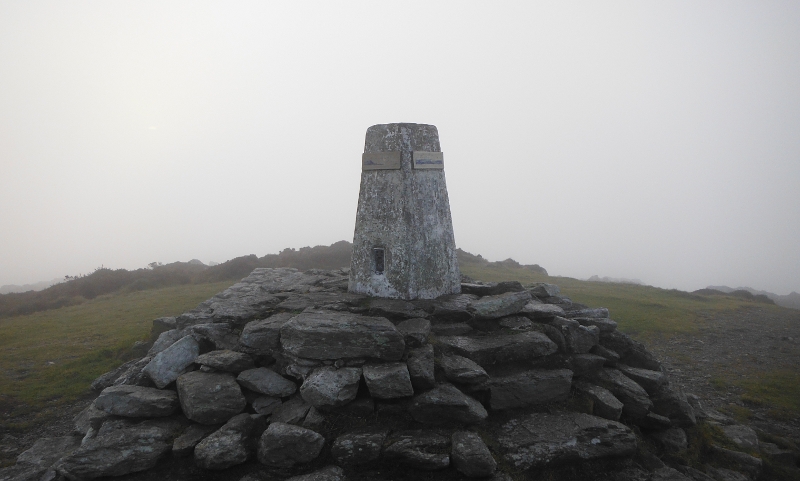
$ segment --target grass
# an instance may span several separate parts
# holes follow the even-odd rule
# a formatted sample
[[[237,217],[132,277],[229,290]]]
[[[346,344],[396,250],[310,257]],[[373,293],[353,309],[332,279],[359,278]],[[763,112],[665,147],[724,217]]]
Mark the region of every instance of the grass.
[[[37,411],[75,400],[86,394],[91,381],[99,375],[121,364],[135,341],[148,339],[153,318],[180,314],[231,285],[231,281],[214,283],[176,286],[161,289],[118,293],[101,296],[79,305],[0,320],[0,410],[11,416]]]
[[[787,420],[796,417],[800,411],[800,372],[785,369],[770,372],[757,377],[741,379],[735,383],[745,390],[742,400],[746,403],[757,406],[769,406],[768,416],[778,420]]]

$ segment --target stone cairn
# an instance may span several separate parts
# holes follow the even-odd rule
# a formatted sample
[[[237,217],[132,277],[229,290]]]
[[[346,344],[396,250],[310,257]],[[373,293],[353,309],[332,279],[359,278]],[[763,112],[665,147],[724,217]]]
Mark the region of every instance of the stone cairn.
[[[31,479],[86,480],[147,470],[161,463],[190,462],[205,470],[225,470],[236,466],[237,479],[341,480],[346,479],[413,479],[422,471],[437,470],[437,479],[481,478],[510,479],[568,464],[596,464],[597,476],[636,471],[625,479],[690,479],[656,459],[648,467],[632,462],[643,439],[668,451],[686,449],[686,429],[697,422],[691,399],[670,383],[659,362],[642,345],[616,329],[607,309],[582,306],[560,295],[556,285],[507,282],[496,284],[462,283],[462,293],[415,301],[367,297],[347,292],[348,271],[261,269],[179,317],[154,320],[154,343],[145,357],[125,364],[93,381],[92,388],[100,392],[95,401],[74,420],[78,437],[45,439],[22,455],[40,460]]]

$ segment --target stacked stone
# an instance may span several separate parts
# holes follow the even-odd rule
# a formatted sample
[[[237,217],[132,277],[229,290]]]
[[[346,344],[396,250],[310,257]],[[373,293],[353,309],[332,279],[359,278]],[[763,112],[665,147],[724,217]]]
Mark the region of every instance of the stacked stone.
[[[256,269],[250,276],[183,315],[154,321],[155,341],[147,356],[98,378],[93,384],[100,396],[75,421],[83,440],[53,465],[53,470],[69,479],[84,480],[150,469],[165,455],[191,457],[202,469],[221,470],[256,459],[261,468],[286,476],[330,464],[317,479],[342,479],[346,471],[379,462],[425,470],[454,469],[468,477],[494,476],[498,459],[518,470],[545,467],[566,461],[633,456],[637,439],[629,425],[635,425],[657,437],[687,439],[681,428],[695,424],[692,408],[680,390],[671,387],[660,365],[642,345],[617,330],[606,309],[589,309],[560,296],[557,286],[540,284],[527,288],[516,282],[493,284],[462,283],[463,293],[416,301],[371,298],[347,292],[348,271]],[[343,430],[329,419],[352,419],[357,428]],[[489,412],[504,412],[504,422],[493,422]]]

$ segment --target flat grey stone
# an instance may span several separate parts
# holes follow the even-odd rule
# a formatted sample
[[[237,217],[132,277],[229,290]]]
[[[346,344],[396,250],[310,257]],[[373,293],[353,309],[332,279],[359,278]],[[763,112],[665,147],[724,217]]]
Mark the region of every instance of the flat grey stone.
[[[519,292],[509,292],[494,296],[486,296],[474,301],[470,304],[469,309],[475,319],[495,319],[519,313],[523,308],[531,299],[530,293],[524,291]]]
[[[679,386],[670,386],[666,384],[660,387],[651,397],[653,404],[653,411],[660,415],[668,417],[673,424],[680,427],[687,428],[697,425],[697,419],[695,415],[695,410],[689,402],[687,397]],[[734,421],[731,419],[721,424],[729,424]]]
[[[303,427],[319,432],[323,426],[325,422],[325,418],[320,411],[313,406],[311,406],[308,411],[308,412],[300,425]]]
[[[460,294],[453,294],[441,296],[436,299],[432,302],[433,310],[433,316],[439,319],[454,322],[463,322],[471,319],[472,315],[467,309],[471,302],[478,299],[477,295],[464,293]]]
[[[628,366],[659,371],[662,369],[661,365],[651,352],[641,342],[633,340],[628,335],[617,330],[614,331],[601,333],[600,344],[604,347],[613,351],[619,355],[622,362]]]
[[[286,397],[290,396],[296,392],[297,388],[296,384],[277,373],[267,368],[262,367],[243,371],[237,376],[236,381],[244,387],[252,391],[269,396],[276,397]]]
[[[443,355],[441,358],[441,366],[448,380],[459,383],[470,384],[479,384],[488,380],[489,376],[483,368],[473,361],[464,357],[456,355]]]
[[[550,304],[546,304],[529,302],[521,309],[520,314],[525,316],[533,320],[542,321],[546,321],[559,316],[563,317],[565,314],[563,309],[559,306]]]
[[[665,467],[655,470],[651,476],[649,481],[691,481],[691,479],[675,469],[665,466]]]
[[[686,432],[680,428],[675,427],[660,431],[656,431],[650,434],[651,437],[659,447],[669,452],[678,453],[686,450],[688,446],[688,442]]]
[[[205,323],[190,326],[184,329],[185,333],[193,335],[198,340],[205,339],[211,342],[219,350],[235,350],[239,341],[239,335],[228,325],[224,323]]]
[[[195,363],[206,366],[218,371],[236,373],[256,367],[252,357],[243,353],[230,350],[215,350],[201,355],[196,358]]]
[[[446,453],[451,441],[446,437],[431,432],[421,431],[407,431],[394,434],[389,438],[383,452],[387,459],[400,461],[402,463],[415,468],[425,470],[435,470],[447,468],[450,463],[449,455]]]
[[[361,368],[351,367],[336,368],[326,366],[315,370],[305,380],[300,389],[300,393],[304,400],[313,406],[322,408],[343,406],[356,398],[362,372]]]
[[[369,302],[369,314],[372,316],[385,316],[393,319],[400,318],[404,319],[423,318],[428,316],[427,312],[418,305],[407,300],[399,299],[390,299],[378,297],[372,297]]]
[[[92,402],[73,419],[74,432],[79,434],[82,436],[86,435],[90,428],[99,429],[103,422],[112,415],[95,407],[94,403]]]
[[[586,327],[594,326],[598,328],[602,332],[610,332],[616,330],[617,326],[616,322],[610,319],[600,318],[575,318],[580,324]]]
[[[151,362],[153,358],[148,356],[138,360],[126,365],[127,367],[114,381],[112,385],[133,385],[147,387],[152,387],[154,384],[150,377],[143,369]]]
[[[507,463],[517,469],[525,470],[535,467],[542,467],[567,462],[583,461],[609,457],[632,456],[636,450],[636,437],[628,427],[620,423],[581,413],[557,413],[559,414],[536,413],[512,420],[501,426],[497,439],[505,453],[504,458]]]
[[[591,374],[605,366],[606,359],[601,356],[586,353],[588,354],[575,354],[570,359],[570,366],[576,376]]]
[[[493,475],[496,470],[497,464],[488,448],[479,435],[473,432],[467,431],[457,431],[451,436],[452,444],[451,455],[452,463],[456,470],[468,477],[475,478],[484,478]]]
[[[368,431],[364,432],[349,433],[339,436],[334,442],[331,449],[331,455],[338,464],[345,465],[359,465],[369,463],[376,460],[380,457],[382,447],[387,436],[387,431]]]
[[[301,396],[297,396],[275,408],[271,417],[271,421],[297,425],[301,424],[307,415],[312,406],[305,401]]]
[[[644,388],[648,393],[648,395],[655,395],[662,387],[668,383],[666,376],[661,372],[638,368],[635,368],[618,363],[615,367],[621,372],[635,382]]]
[[[125,372],[139,360],[131,360],[110,371],[103,374],[91,382],[91,389],[95,391],[101,391],[107,387],[114,385],[114,382]]]
[[[735,424],[731,425],[723,426],[721,428],[727,438],[739,447],[739,448],[750,451],[758,451],[759,446],[758,437],[755,431],[751,428],[747,426],[739,424]]]
[[[466,424],[476,424],[485,420],[489,416],[483,406],[476,400],[464,394],[454,386],[447,384],[443,384],[427,392],[415,396],[408,410],[412,417],[419,422],[433,424],[459,423]]]
[[[599,343],[600,331],[596,326],[592,326],[586,327],[581,325],[576,320],[557,317],[549,324],[560,328],[566,341],[568,352],[575,354],[581,354],[588,353],[593,347]]]
[[[412,385],[414,390],[419,392],[431,389],[436,385],[434,373],[435,366],[434,349],[432,345],[428,345],[415,349],[409,351],[407,363],[407,367]]]
[[[289,321],[296,314],[288,313],[278,313],[266,319],[253,321],[246,324],[239,338],[237,350],[256,355],[271,355],[280,350],[280,328]]]
[[[504,363],[529,360],[555,353],[558,348],[547,336],[539,332],[529,331],[516,334],[502,335],[493,335],[481,337],[449,336],[439,337],[439,341],[444,349],[472,360],[484,367],[497,363]]]
[[[590,353],[603,357],[611,367],[620,361],[620,355],[617,353],[599,344],[593,347],[590,351]]]
[[[204,373],[195,371],[180,376],[177,381],[177,387],[178,395],[183,412],[188,419],[204,424],[221,424],[242,411],[246,405],[246,400],[233,375],[222,373]]]
[[[584,309],[567,310],[565,317],[570,318],[588,318],[607,319],[609,316],[609,312],[607,308],[588,308]]]
[[[113,415],[128,417],[146,417],[151,418],[168,416],[174,413],[179,408],[178,396],[174,391],[162,390],[146,387],[122,385],[109,387],[103,390],[94,403],[97,408]]]
[[[151,361],[144,367],[142,372],[148,376],[158,388],[162,389],[176,380],[190,364],[192,364],[199,354],[199,345],[195,339],[190,335],[186,335],[178,341],[173,344],[153,357]]]
[[[549,370],[536,369],[513,375],[493,378],[487,383],[490,391],[490,405],[492,410],[499,410],[537,405],[566,400],[569,396],[572,380],[572,371],[567,369]]]
[[[138,423],[127,420],[105,422],[93,438],[85,439],[80,447],[56,463],[53,469],[69,479],[86,480],[108,476],[119,476],[152,468],[171,449],[173,439],[180,426],[178,422],[167,419],[146,420]]]
[[[216,470],[222,470],[245,462],[249,458],[251,442],[250,436],[254,426],[254,421],[248,413],[243,413],[233,417],[222,427],[205,438],[197,444],[194,450],[194,462],[203,469]]]
[[[69,455],[79,447],[81,439],[75,436],[65,436],[63,437],[47,437],[38,439],[30,448],[24,451],[17,457],[16,462],[18,466],[25,467],[34,471],[40,476],[54,464],[64,457]]]
[[[148,352],[148,356],[154,356],[167,348],[186,335],[180,330],[176,329],[171,329],[161,333]]]
[[[412,396],[414,393],[409,372],[405,363],[400,363],[370,364],[363,366],[363,375],[371,396],[377,399],[391,399]]]
[[[396,362],[402,357],[405,349],[403,334],[399,332],[391,322],[384,318],[369,317],[332,311],[306,311],[293,318],[281,328],[281,344],[288,353],[301,358],[323,360],[330,360],[360,358],[370,358]]]
[[[591,378],[595,383],[609,390],[617,399],[623,403],[623,413],[634,419],[641,419],[645,418],[654,405],[643,388],[616,369],[610,368],[603,368],[593,374]]]
[[[346,477],[344,471],[340,467],[331,465],[308,474],[300,475],[289,478],[285,481],[345,481]]]
[[[472,326],[466,323],[445,323],[441,324],[433,324],[431,327],[432,332],[437,336],[458,336],[466,334],[473,330]]]
[[[427,339],[431,332],[431,324],[429,320],[422,318],[414,318],[397,323],[396,327],[403,335],[406,346],[414,348],[419,347],[427,343]]]
[[[309,463],[318,457],[325,443],[323,436],[309,429],[280,422],[272,422],[261,437],[258,443],[258,461],[262,464],[273,467],[291,467],[297,464]]]
[[[533,324],[531,320],[523,316],[511,316],[499,320],[498,326],[514,330],[530,330]]]
[[[615,421],[619,421],[623,408],[623,403],[618,400],[610,391],[602,387],[586,382],[581,381],[574,384],[575,390],[581,395],[592,401],[593,407],[593,415]]]
[[[192,424],[185,429],[183,433],[174,440],[172,447],[172,454],[176,457],[186,457],[193,454],[195,446],[206,437],[219,428],[219,425],[212,425]]]
[[[530,293],[538,298],[547,297],[552,297],[560,295],[560,289],[557,285],[545,283],[538,283],[528,290]]]

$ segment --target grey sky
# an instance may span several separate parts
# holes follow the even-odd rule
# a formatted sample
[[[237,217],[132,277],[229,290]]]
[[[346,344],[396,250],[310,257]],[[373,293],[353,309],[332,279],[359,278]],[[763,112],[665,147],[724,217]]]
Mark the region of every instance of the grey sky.
[[[524,263],[539,263],[552,274],[583,278],[593,275],[638,278],[652,285],[692,290],[711,284],[746,285],[785,294],[800,286],[800,2],[462,2],[4,2],[0,3],[0,284],[29,282],[93,271],[95,267],[139,268],[153,261],[216,260],[352,239],[365,130],[371,124],[403,121],[437,124],[442,142],[457,246],[495,261],[510,257]]]

